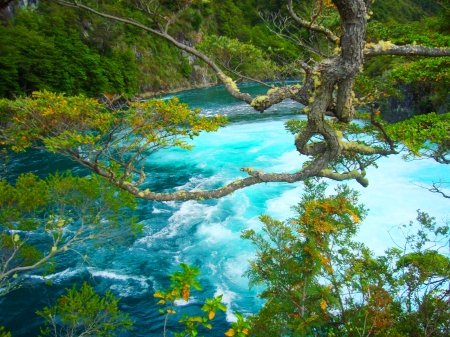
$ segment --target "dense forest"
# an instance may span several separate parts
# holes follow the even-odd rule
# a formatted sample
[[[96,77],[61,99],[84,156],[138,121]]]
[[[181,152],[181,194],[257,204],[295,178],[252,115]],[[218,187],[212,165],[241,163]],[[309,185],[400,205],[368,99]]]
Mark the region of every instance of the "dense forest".
[[[13,3],[2,11],[1,42],[4,51],[0,57],[1,71],[0,97],[12,98],[16,95],[29,95],[36,90],[46,90],[65,93],[70,95],[85,94],[91,97],[107,94],[122,94],[128,97],[136,95],[148,95],[210,85],[217,83],[215,76],[198,60],[179,50],[165,41],[126,25],[101,19],[84,12],[77,12],[50,2],[31,3],[27,6]],[[291,63],[300,55],[308,54],[308,51],[289,41],[271,33],[262,13],[280,10],[286,12],[286,6],[279,1],[227,1],[202,2],[194,5],[187,10],[174,28],[176,38],[190,45],[201,43],[206,36],[213,35],[236,39],[245,44],[251,44],[276,63],[285,65]],[[403,84],[397,93],[401,99],[391,99],[388,103],[393,116],[386,117],[393,121],[400,118],[410,117],[412,112],[420,114],[435,111],[447,112],[449,103],[445,88],[448,84],[448,60],[420,61],[426,64],[390,57],[370,61],[365,70],[368,76]],[[375,2],[372,7],[374,13],[369,26],[368,41],[386,40],[388,36],[394,43],[419,43],[431,46],[448,45],[448,15],[442,4],[432,1],[404,0]],[[437,81],[427,79],[427,74],[420,74],[419,70],[428,69],[436,74]],[[421,36],[425,26],[432,36]],[[406,95],[410,103],[403,107],[401,103]],[[267,74],[253,74],[264,79]],[[295,76],[287,71],[286,76]],[[392,69],[397,70],[390,75]]]
[[[267,1],[249,0],[200,1],[180,0],[69,2],[61,0],[27,3],[5,0],[1,3],[0,48],[0,179],[18,153],[25,158],[30,151],[40,151],[71,159],[80,170],[54,174],[42,179],[31,173],[0,180],[0,298],[19,290],[27,272],[37,270],[45,276],[52,273],[60,255],[87,262],[90,250],[114,242],[125,244],[140,236],[144,228],[133,216],[139,200],[157,202],[218,199],[255,184],[304,182],[304,193],[293,218],[283,222],[261,214],[262,231],[244,230],[240,239],[252,242],[257,252],[246,273],[251,286],[264,286],[259,296],[266,302],[260,312],[246,318],[238,311],[225,336],[448,336],[450,329],[450,290],[449,226],[418,210],[416,221],[417,234],[407,233],[403,247],[392,248],[379,257],[354,238],[368,212],[358,199],[358,193],[345,185],[338,185],[333,195],[321,178],[342,182],[353,180],[366,188],[370,181],[365,171],[381,158],[402,153],[406,159],[429,159],[446,166],[450,163],[450,5],[449,1],[414,0],[390,1],[350,0]],[[294,173],[269,173],[249,167],[239,169],[248,176],[209,190],[151,189],[145,159],[156,152],[167,148],[191,149],[190,141],[203,132],[214,132],[230,123],[223,115],[207,116],[174,98],[142,100],[159,94],[221,84],[225,92],[261,113],[287,99],[300,103],[297,112],[306,118],[287,121],[284,128],[294,135],[295,150],[309,159]],[[41,334],[52,336],[97,336],[132,335],[133,319],[119,310],[119,299],[109,291],[100,296],[86,282],[69,288],[56,302],[36,312],[42,323]],[[179,316],[179,302],[191,300],[191,290],[201,290],[198,268],[182,263],[179,270],[169,275],[170,285],[154,293],[161,318],[161,336],[196,336],[214,329],[216,313],[228,311],[220,295],[206,300],[199,306],[200,314]],[[240,87],[248,81],[268,87],[265,95],[253,96]],[[448,200],[448,181],[436,181],[426,188]],[[183,331],[172,333],[167,323],[175,315]],[[0,321],[0,337],[10,337],[8,326]]]

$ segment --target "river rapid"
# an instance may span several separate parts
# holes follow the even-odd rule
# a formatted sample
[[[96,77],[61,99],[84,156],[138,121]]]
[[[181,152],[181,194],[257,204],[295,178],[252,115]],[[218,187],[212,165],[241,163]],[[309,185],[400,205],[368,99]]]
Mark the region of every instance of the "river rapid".
[[[223,294],[223,301],[228,307],[228,312],[217,315],[213,322],[213,330],[201,333],[207,336],[222,336],[234,319],[236,310],[248,315],[257,312],[263,303],[256,297],[262,288],[248,289],[248,281],[243,275],[255,253],[254,246],[239,237],[242,230],[252,228],[257,231],[262,230],[258,215],[267,214],[281,221],[294,215],[291,209],[301,198],[302,183],[289,184],[271,183],[250,187],[218,200],[175,202],[140,202],[136,215],[145,228],[143,234],[127,244],[100,251],[92,256],[89,265],[67,260],[58,267],[56,272],[48,276],[53,285],[47,285],[39,275],[30,274],[24,287],[0,298],[0,323],[17,336],[38,336],[41,321],[35,312],[52,303],[69,287],[87,280],[100,294],[108,290],[121,297],[120,306],[136,323],[133,331],[122,336],[162,336],[163,316],[159,313],[153,293],[158,289],[165,289],[170,283],[167,274],[176,271],[180,261],[197,266],[201,272],[202,291],[193,291],[191,300],[187,303],[180,303],[179,313],[198,314],[205,298]],[[245,175],[239,168],[248,167],[276,172],[293,172],[301,167],[303,160],[295,150],[293,136],[284,130],[286,120],[304,118],[294,113],[301,107],[296,102],[287,101],[261,115],[227,95],[222,86],[193,90],[175,94],[183,102],[187,102],[191,108],[201,108],[206,115],[226,114],[233,123],[215,133],[204,133],[192,141],[196,148],[190,151],[175,149],[160,151],[148,159],[147,166],[152,190],[208,189],[220,186]],[[414,219],[418,208],[428,212],[439,220],[446,219],[449,203],[443,198],[429,192],[417,185],[446,177],[448,169],[428,160],[405,162],[398,156],[380,159],[378,169],[372,168],[368,170],[369,187],[364,188],[353,182],[348,183],[361,193],[361,201],[371,210],[357,237],[378,254],[402,239],[401,234],[390,229]],[[81,170],[68,160],[42,152],[34,152],[13,159],[9,178],[22,172],[31,171],[41,176],[66,169]],[[179,316],[168,321],[171,331],[181,331],[177,324]],[[249,86],[250,91],[256,92],[262,88]],[[337,184],[330,182],[330,189]]]

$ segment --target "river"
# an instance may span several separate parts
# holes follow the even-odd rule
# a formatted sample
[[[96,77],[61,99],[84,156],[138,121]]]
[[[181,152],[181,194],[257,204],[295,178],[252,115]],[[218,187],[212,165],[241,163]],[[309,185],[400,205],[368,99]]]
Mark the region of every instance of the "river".
[[[134,331],[122,336],[162,336],[163,317],[158,311],[153,293],[169,284],[167,274],[173,272],[181,261],[199,267],[202,274],[200,278],[203,290],[193,292],[193,299],[179,307],[179,313],[198,313],[204,299],[222,294],[229,311],[214,318],[212,331],[203,332],[207,336],[222,336],[234,319],[234,312],[238,310],[246,315],[257,312],[263,303],[256,296],[261,289],[248,290],[248,280],[242,276],[254,254],[254,247],[239,236],[242,230],[252,228],[257,231],[261,229],[259,214],[268,214],[279,220],[287,219],[293,215],[291,207],[300,201],[303,183],[287,184],[270,183],[250,187],[218,200],[175,202],[140,202],[136,215],[145,226],[144,233],[126,246],[115,249],[106,256],[101,254],[94,255],[89,265],[68,262],[47,278],[52,280],[52,285],[46,285],[38,275],[29,274],[27,286],[0,298],[0,326],[4,325],[16,336],[37,336],[41,322],[34,312],[53,302],[68,287],[86,280],[100,293],[109,290],[121,297],[120,306],[136,322]],[[285,131],[284,124],[290,118],[304,118],[294,114],[300,105],[292,101],[285,102],[261,115],[227,95],[223,88],[219,87],[193,90],[175,94],[193,108],[201,108],[206,115],[225,114],[232,120],[231,124],[215,133],[204,133],[193,141],[195,148],[190,151],[175,149],[161,151],[147,160],[148,173],[154,190],[205,189],[216,187],[246,175],[238,169],[245,167],[281,172],[293,172],[301,166],[303,160],[294,149],[294,137]],[[380,160],[378,169],[368,169],[369,187],[364,188],[353,182],[349,184],[361,193],[361,201],[371,210],[357,237],[378,254],[402,239],[399,232],[389,230],[398,225],[414,219],[418,209],[428,212],[439,220],[446,218],[449,202],[417,185],[448,176],[448,169],[429,160],[404,162],[399,155]],[[31,171],[43,176],[56,170],[78,169],[69,161],[41,152],[34,152],[14,159],[10,175]],[[178,332],[177,318],[171,318],[169,326]],[[250,86],[249,91],[257,92],[261,88]],[[331,189],[336,183],[330,182]]]

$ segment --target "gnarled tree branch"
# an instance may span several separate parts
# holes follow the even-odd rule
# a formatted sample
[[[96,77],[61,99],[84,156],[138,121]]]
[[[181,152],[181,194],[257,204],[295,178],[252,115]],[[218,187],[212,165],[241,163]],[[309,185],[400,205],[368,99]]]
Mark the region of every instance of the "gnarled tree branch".
[[[302,19],[294,12],[292,0],[287,2],[289,12],[293,20],[298,26],[324,36],[327,40],[339,47],[332,57],[319,61],[312,67],[301,61],[298,63],[305,71],[305,77],[302,85],[295,85],[272,88],[264,95],[253,97],[249,94],[241,92],[232,79],[228,77],[213,59],[196,49],[179,42],[169,34],[168,29],[172,19],[152,19],[158,30],[135,20],[105,13],[78,2],[69,2],[62,0],[54,0],[59,4],[91,12],[99,16],[134,26],[166,40],[177,48],[190,54],[201,60],[214,71],[220,81],[231,96],[250,105],[257,111],[262,112],[286,99],[292,99],[306,106],[302,112],[308,116],[306,126],[296,135],[295,146],[299,153],[310,156],[312,160],[296,173],[288,174],[260,172],[244,169],[250,176],[233,182],[221,188],[209,191],[179,191],[171,193],[156,193],[148,190],[140,191],[139,186],[145,178],[142,170],[133,171],[131,163],[122,166],[126,177],[117,177],[115,172],[97,162],[91,162],[80,156],[75,159],[85,166],[93,169],[112,183],[140,198],[163,201],[178,200],[219,198],[242,188],[264,182],[296,182],[315,176],[338,180],[355,179],[363,185],[367,186],[364,169],[376,155],[386,155],[396,153],[395,147],[380,125],[373,123],[383,135],[387,148],[344,141],[338,127],[334,127],[326,121],[325,116],[332,114],[343,130],[355,117],[355,106],[353,89],[356,76],[362,71],[365,56],[388,55],[450,56],[450,49],[428,48],[417,46],[397,46],[387,42],[365,45],[367,18],[372,0],[332,0],[340,16],[340,37],[324,26]],[[358,170],[352,170],[359,163],[345,166],[343,173],[337,172],[339,158],[348,158],[354,154],[358,158],[369,157],[366,161],[358,159],[360,164]],[[145,152],[136,155],[137,162],[141,162]],[[139,177],[134,183],[127,180],[135,174]],[[152,12],[154,18],[156,14]]]

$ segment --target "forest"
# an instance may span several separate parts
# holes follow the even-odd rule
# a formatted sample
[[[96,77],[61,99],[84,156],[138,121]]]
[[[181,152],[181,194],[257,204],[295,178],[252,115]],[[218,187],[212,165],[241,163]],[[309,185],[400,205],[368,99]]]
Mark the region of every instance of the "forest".
[[[0,337],[21,336],[201,336],[446,336],[450,335],[450,222],[418,209],[411,222],[400,225],[404,241],[378,255],[356,237],[369,213],[353,183],[364,188],[382,183],[370,178],[381,159],[401,157],[407,162],[428,161],[445,168],[450,162],[450,2],[446,0],[307,0],[303,1],[283,0],[162,0],[90,1],[43,0],[36,2],[0,1],[0,312]],[[283,200],[295,215],[281,220],[265,213],[257,216],[258,226],[245,224],[235,245],[249,244],[253,250],[243,276],[261,304],[257,312],[234,310],[225,293],[210,292],[201,260],[185,261],[175,259],[154,273],[151,278],[149,320],[137,317],[114,287],[100,289],[92,277],[79,276],[76,282],[59,286],[53,276],[75,266],[95,267],[119,253],[129,251],[151,231],[141,209],[179,207],[188,202],[208,206],[252,189],[282,189],[286,185],[302,186],[300,201]],[[210,184],[188,185],[199,177],[189,168],[182,184],[164,177],[172,168],[156,165],[173,153],[188,159],[197,139],[210,132],[213,144],[220,131],[238,125],[237,116],[205,112],[169,94],[206,87],[214,88],[247,108],[245,115],[268,116],[283,103],[294,107],[293,117],[287,115],[281,131],[290,134],[292,151],[305,160],[291,171],[251,166],[235,167],[236,175]],[[15,296],[46,297],[34,311],[32,327],[19,327],[5,312],[15,306]],[[450,199],[449,180],[438,175],[421,188],[444,204]],[[170,241],[161,250],[180,249]],[[30,169],[35,161],[44,167]],[[32,289],[47,289],[43,295]],[[234,150],[223,146],[220,151]]]

